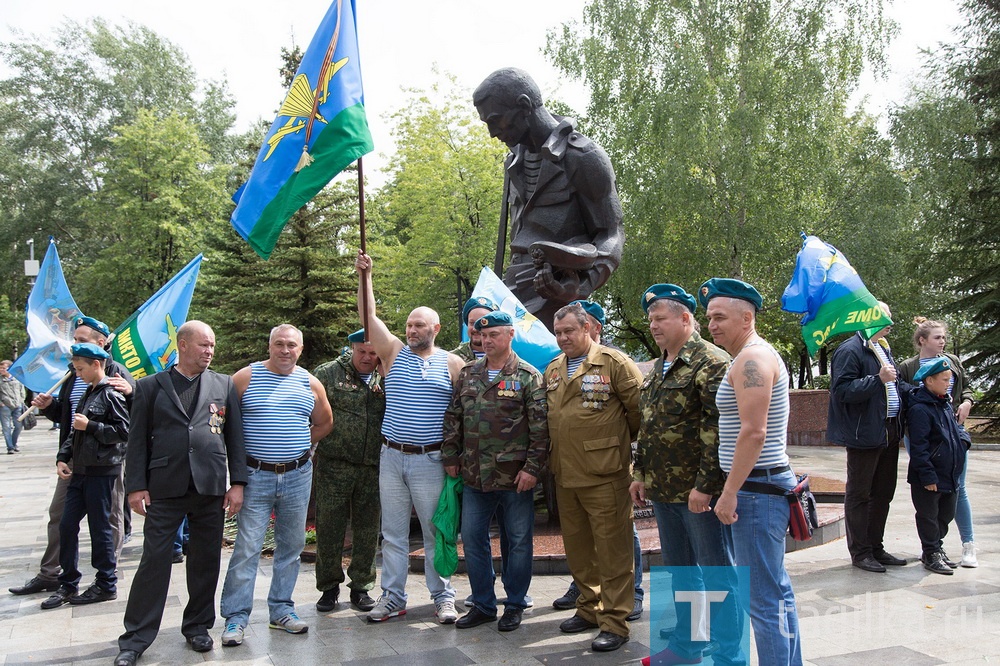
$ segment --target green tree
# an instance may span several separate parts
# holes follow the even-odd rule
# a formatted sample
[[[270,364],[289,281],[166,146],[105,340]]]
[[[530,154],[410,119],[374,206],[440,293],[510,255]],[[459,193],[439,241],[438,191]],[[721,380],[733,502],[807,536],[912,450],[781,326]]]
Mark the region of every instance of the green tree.
[[[606,148],[616,169],[625,216],[626,244],[622,267],[596,296],[609,305],[626,347],[652,349],[637,297],[651,282],[675,282],[693,291],[709,276],[738,277],[755,284],[767,299],[760,326],[790,360],[802,346],[795,319],[779,310],[780,295],[791,274],[803,230],[838,246],[866,231],[872,208],[880,220],[879,242],[905,227],[905,188],[893,171],[889,144],[878,136],[872,117],[849,111],[848,101],[865,66],[883,67],[884,50],[895,28],[883,15],[881,0],[794,0],[780,4],[767,0],[673,3],[646,0],[591,0],[581,22],[569,23],[549,35],[547,54],[565,74],[585,80],[591,91],[585,130]],[[878,244],[874,238],[850,257],[863,276],[864,259]]]
[[[374,199],[370,254],[375,258],[374,280],[380,316],[394,332],[401,332],[409,311],[422,304],[435,309],[442,318],[441,345],[446,347],[458,343],[461,306],[471,293],[482,267],[493,265],[503,185],[503,162],[507,149],[489,136],[471,104],[471,92],[459,88],[450,76],[427,92],[412,90],[408,103],[392,115],[397,150],[389,165],[390,179]],[[443,99],[439,104],[430,100]]]

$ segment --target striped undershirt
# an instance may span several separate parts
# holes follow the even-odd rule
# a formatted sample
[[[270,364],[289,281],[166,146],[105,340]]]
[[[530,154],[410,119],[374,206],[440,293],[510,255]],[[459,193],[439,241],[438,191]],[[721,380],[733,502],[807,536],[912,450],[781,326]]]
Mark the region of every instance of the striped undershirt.
[[[567,378],[572,379],[574,375],[577,371],[583,362],[586,358],[586,355],[573,358],[567,358]]]
[[[768,411],[765,440],[760,456],[754,466],[755,469],[768,469],[788,465],[789,461],[786,450],[786,444],[789,409],[788,375],[784,363],[772,346],[763,341],[748,344],[743,348],[764,344],[776,357],[780,370],[778,382],[773,386]],[[730,381],[731,364],[721,383],[716,396],[716,404],[719,410],[719,434],[720,442],[718,450],[721,468],[727,473],[731,472],[736,442],[741,426],[735,392]],[[733,363],[739,358],[738,354]]]
[[[887,399],[887,417],[892,418],[898,416],[900,409],[900,399],[897,386],[896,381],[885,383]],[[869,345],[879,358],[881,365],[889,365],[889,361],[885,352],[881,344],[874,342]]]
[[[78,377],[75,377],[73,386],[69,397],[72,410],[74,413],[78,408],[79,402],[89,385]]]
[[[443,438],[443,418],[452,396],[453,386],[448,367],[448,352],[439,350],[426,360],[411,351],[409,346],[404,346],[395,359],[385,379],[386,409],[381,432],[389,440],[401,444],[426,445],[440,443]]]
[[[311,391],[308,372],[297,365],[289,376],[270,372],[261,361],[251,364],[251,380],[242,397],[241,405],[246,453],[258,460],[271,463],[289,462],[300,457],[311,448],[310,418],[315,405],[315,397]]]

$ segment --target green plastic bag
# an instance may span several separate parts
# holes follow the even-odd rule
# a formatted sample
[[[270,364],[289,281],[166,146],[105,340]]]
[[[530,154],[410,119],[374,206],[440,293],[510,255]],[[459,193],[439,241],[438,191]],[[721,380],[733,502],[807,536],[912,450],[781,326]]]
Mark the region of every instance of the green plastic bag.
[[[432,522],[436,529],[435,542],[434,566],[437,573],[443,577],[448,577],[454,574],[457,569],[458,560],[457,547],[457,537],[460,525],[461,505],[460,495],[463,489],[463,482],[461,477],[453,477],[446,475],[444,484]]]

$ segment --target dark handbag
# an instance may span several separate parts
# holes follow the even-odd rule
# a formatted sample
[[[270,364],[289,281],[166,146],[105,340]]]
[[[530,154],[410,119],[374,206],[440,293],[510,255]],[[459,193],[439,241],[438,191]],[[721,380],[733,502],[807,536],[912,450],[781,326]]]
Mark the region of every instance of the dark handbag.
[[[22,422],[22,430],[30,430],[37,426],[38,420],[34,409],[32,408]]]
[[[774,495],[779,495],[785,497],[789,505],[789,533],[795,541],[809,541],[812,537],[813,531],[819,527],[817,508],[815,498],[810,489],[808,474],[797,477],[798,481],[797,485],[789,491],[770,484],[751,481],[744,482],[741,490]]]

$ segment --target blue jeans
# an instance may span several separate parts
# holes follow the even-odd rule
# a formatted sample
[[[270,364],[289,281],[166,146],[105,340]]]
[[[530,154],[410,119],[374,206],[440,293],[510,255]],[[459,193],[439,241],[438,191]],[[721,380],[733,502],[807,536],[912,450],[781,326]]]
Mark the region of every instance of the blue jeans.
[[[79,569],[79,533],[81,520],[87,516],[91,543],[91,562],[96,571],[96,584],[100,589],[110,592],[116,591],[116,556],[110,520],[112,505],[112,492],[117,476],[90,476],[74,473],[67,488],[64,510],[59,526],[60,542],[59,559],[62,570],[58,580],[63,586],[77,591],[82,575]]]
[[[463,491],[461,529],[467,568],[474,604],[483,613],[493,616],[497,614],[497,601],[495,593],[489,530],[492,517],[496,513],[506,536],[507,545],[502,564],[502,581],[507,597],[506,607],[523,609],[532,574],[534,509],[533,492],[499,491],[484,492],[466,486]]]
[[[300,556],[305,544],[305,527],[312,480],[312,462],[284,474],[248,468],[248,483],[245,487],[242,507],[237,515],[237,536],[224,584],[220,606],[221,614],[227,621],[246,626],[252,609],[255,583],[260,555],[269,521],[273,511],[275,545],[272,569],[272,577],[267,600],[270,620],[274,621],[296,610],[292,598],[300,566]]]
[[[381,582],[383,594],[404,605],[408,599],[405,590],[409,565],[409,541],[411,509],[415,509],[421,527],[425,554],[425,583],[434,602],[455,598],[455,591],[448,578],[440,576],[434,568],[435,538],[436,529],[432,522],[444,483],[444,473],[440,451],[423,454],[406,454],[383,445],[380,456],[379,483],[381,508],[382,544],[382,569]]]
[[[22,424],[16,419],[21,415],[22,407],[11,408],[4,405],[0,405],[0,423],[8,452],[16,448],[19,435],[22,429]]]
[[[692,514],[686,503],[652,502],[657,523],[663,564],[670,569],[674,590],[694,590],[705,589],[698,567],[724,567],[732,569],[732,576],[730,594],[724,602],[712,607],[713,639],[718,641],[720,650],[712,659],[719,664],[746,664],[746,656],[741,654],[741,638],[743,631],[743,616],[738,605],[736,572],[734,568],[732,530],[720,522],[713,511]],[[674,652],[687,659],[699,658],[706,643],[691,641],[691,603],[676,604],[677,626],[667,646]]]
[[[975,541],[974,534],[971,504],[966,489],[966,482],[969,460],[969,451],[966,451],[965,463],[957,481],[957,503],[955,517],[955,523],[958,529],[962,543],[971,542]]]
[[[785,539],[789,521],[789,507],[785,497],[774,495],[741,491],[738,495],[737,511],[738,519],[732,526],[737,565],[750,567],[751,602],[749,612],[756,642],[759,663],[771,666],[801,666],[802,662],[799,625],[793,590],[784,565]],[[792,471],[752,478],[754,482],[767,483],[786,489],[792,489],[797,482]]]

